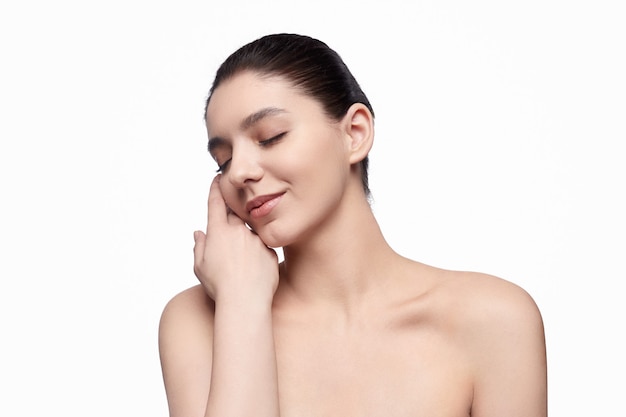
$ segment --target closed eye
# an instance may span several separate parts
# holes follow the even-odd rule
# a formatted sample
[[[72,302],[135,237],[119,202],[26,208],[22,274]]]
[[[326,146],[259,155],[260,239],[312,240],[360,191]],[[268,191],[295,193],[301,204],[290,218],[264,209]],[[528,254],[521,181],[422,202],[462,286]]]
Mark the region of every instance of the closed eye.
[[[267,139],[258,142],[261,147],[268,147],[276,143],[282,139],[288,132],[283,132],[279,134]],[[220,165],[218,166],[217,173],[221,173],[225,171],[228,167],[232,159],[233,158],[230,158]]]
[[[231,157],[230,159],[229,159],[220,165],[219,165],[217,170],[216,171],[217,173],[221,173],[224,172],[227,168],[232,159]]]
[[[259,141],[259,145],[263,147],[269,146],[277,142],[284,137],[287,133],[288,132],[284,132],[265,140]]]

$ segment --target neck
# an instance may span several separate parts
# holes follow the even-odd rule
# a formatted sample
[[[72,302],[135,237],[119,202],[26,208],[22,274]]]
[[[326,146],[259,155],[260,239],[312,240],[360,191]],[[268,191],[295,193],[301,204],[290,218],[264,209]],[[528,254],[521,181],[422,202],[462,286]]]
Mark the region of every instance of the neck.
[[[386,285],[392,258],[398,256],[389,246],[385,240],[366,200],[361,198],[358,203],[352,202],[339,209],[330,220],[314,232],[312,236],[299,243],[284,248],[284,262],[281,269],[281,283],[279,289],[283,295],[287,294],[307,303],[321,303],[334,305],[344,309],[353,309],[367,300],[370,294],[379,294]]]

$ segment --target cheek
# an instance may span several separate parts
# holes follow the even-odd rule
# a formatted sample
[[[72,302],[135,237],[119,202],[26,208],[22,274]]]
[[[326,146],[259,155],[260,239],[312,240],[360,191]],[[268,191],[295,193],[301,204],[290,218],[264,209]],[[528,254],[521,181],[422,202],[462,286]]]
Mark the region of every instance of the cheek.
[[[322,169],[334,169],[341,168],[345,161],[345,150],[343,144],[342,139],[338,133],[331,129],[319,129],[309,135],[308,139],[301,142],[298,154],[304,156],[299,162],[309,165],[314,165]]]
[[[239,207],[238,208],[237,191],[232,186],[224,185],[220,185],[220,189],[223,198],[227,206],[232,210],[240,217],[243,215],[243,208]]]
[[[307,183],[307,189],[313,194],[322,194],[331,193],[337,188],[343,188],[348,175],[350,171],[350,167],[346,157],[345,151],[342,146],[341,138],[323,131],[320,136],[314,137],[304,145],[301,148],[296,154],[301,156],[298,158],[289,158],[286,162],[288,165],[289,172],[293,173],[293,178]]]

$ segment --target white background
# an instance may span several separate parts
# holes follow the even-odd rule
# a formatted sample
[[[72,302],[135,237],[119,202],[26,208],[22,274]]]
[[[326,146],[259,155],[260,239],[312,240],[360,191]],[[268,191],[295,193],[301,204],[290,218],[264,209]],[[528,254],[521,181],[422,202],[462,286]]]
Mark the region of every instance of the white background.
[[[157,326],[162,307],[175,293],[196,283],[192,270],[192,230],[205,228],[207,188],[215,166],[207,154],[202,105],[218,64],[234,49],[268,32],[298,32],[321,38],[340,53],[356,76],[376,109],[377,136],[371,159],[371,184],[375,200],[373,208],[391,245],[406,256],[440,267],[488,272],[513,281],[532,294],[544,315],[549,359],[549,406],[551,416],[618,415],[623,412],[625,361],[623,281],[626,277],[625,254],[626,24],[622,1],[364,1],[170,1],[5,1],[0,9],[0,415],[127,416],[167,416],[157,348]]]

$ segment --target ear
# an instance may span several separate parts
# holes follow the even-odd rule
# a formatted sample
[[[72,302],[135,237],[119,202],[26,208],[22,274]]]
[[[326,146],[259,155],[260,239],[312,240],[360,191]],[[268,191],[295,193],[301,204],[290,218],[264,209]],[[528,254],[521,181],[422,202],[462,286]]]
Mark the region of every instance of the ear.
[[[360,103],[355,103],[349,109],[342,121],[344,131],[347,142],[350,164],[356,164],[363,160],[368,154],[373,144],[374,134],[374,119],[372,114],[364,104]]]

